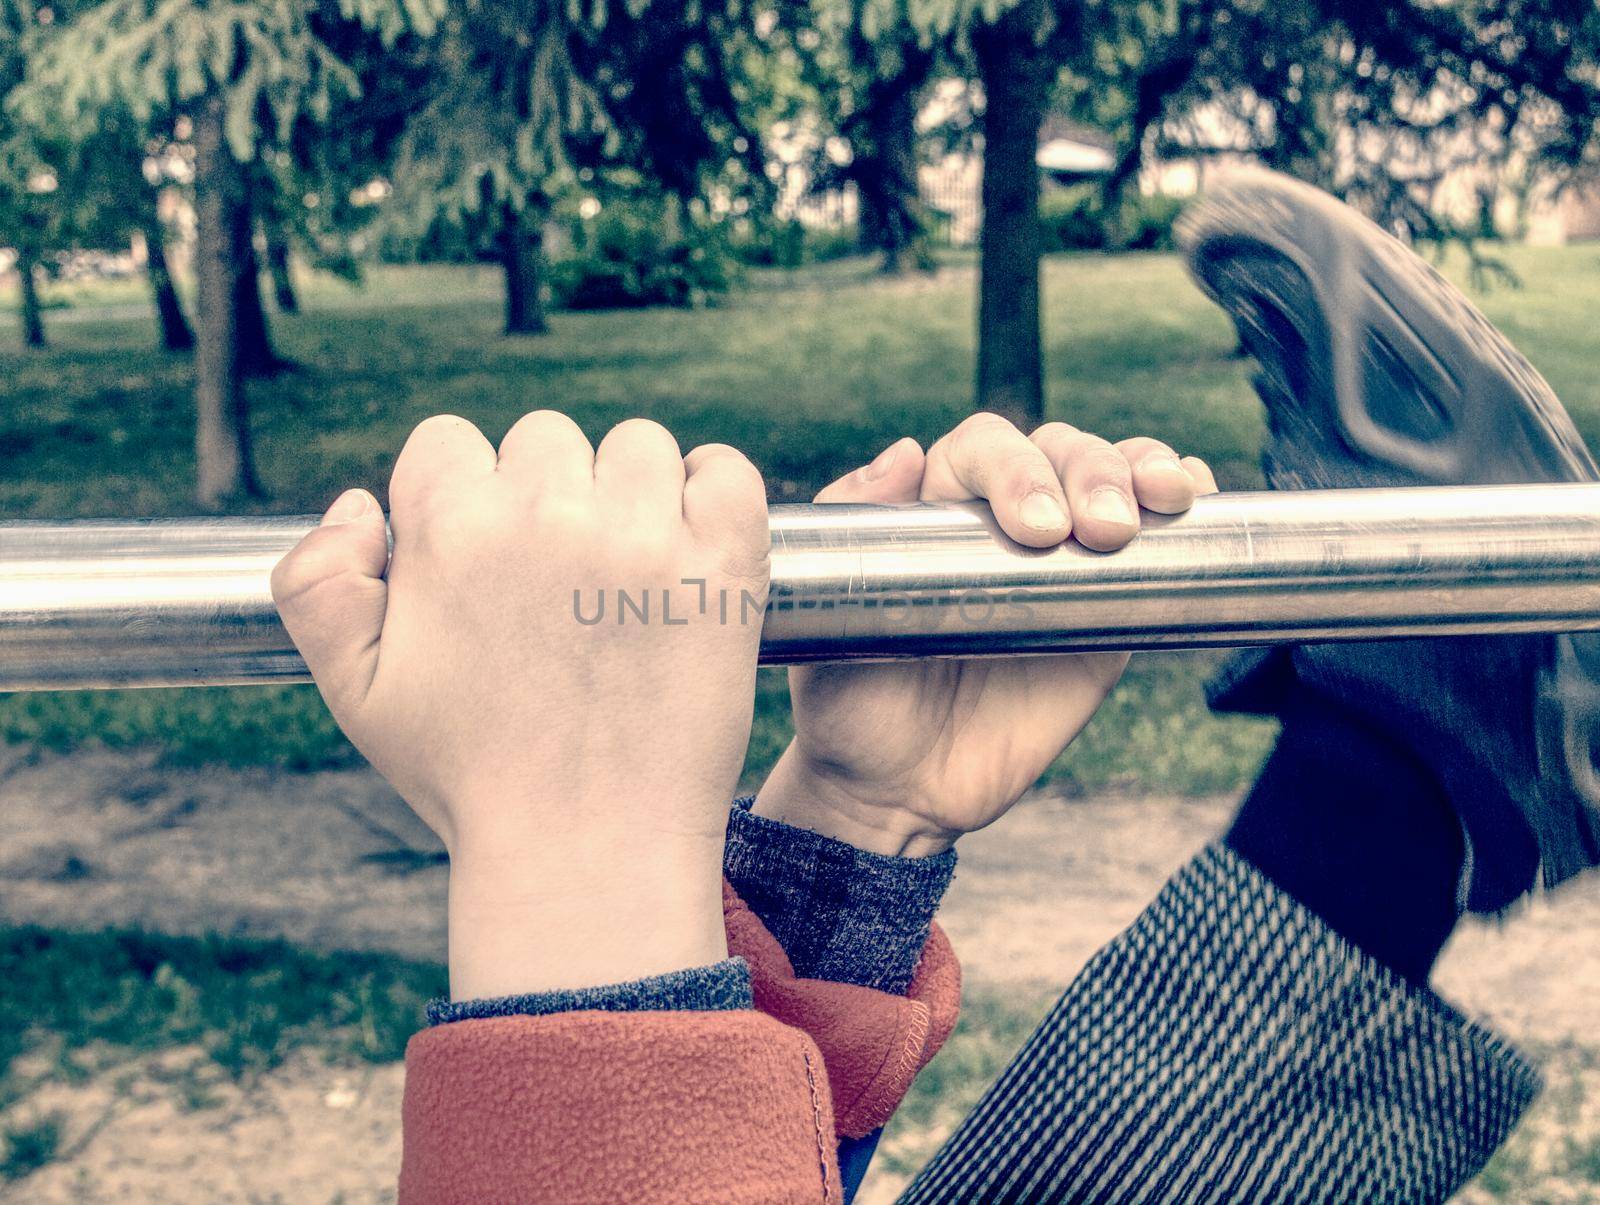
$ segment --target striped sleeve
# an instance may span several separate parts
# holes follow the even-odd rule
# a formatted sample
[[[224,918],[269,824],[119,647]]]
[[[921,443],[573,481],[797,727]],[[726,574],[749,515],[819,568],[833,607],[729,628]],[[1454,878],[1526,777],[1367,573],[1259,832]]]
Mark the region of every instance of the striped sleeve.
[[[1408,984],[1351,946],[1230,850],[1211,847],[1176,875],[1141,916],[1089,963],[1003,1075],[901,1199],[909,1203],[963,1201],[1132,1203],[1442,1201],[1485,1165],[1537,1092],[1538,1076],[1520,1055],[1429,993]]]

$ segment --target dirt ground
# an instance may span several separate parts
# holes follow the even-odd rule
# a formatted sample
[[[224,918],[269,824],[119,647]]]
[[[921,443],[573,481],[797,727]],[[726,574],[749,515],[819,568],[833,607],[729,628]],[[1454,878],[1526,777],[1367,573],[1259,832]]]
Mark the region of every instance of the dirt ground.
[[[168,932],[282,937],[318,949],[382,949],[422,958],[444,957],[444,870],[437,845],[379,778],[364,769],[307,775],[160,768],[151,754],[91,753],[60,757],[0,748],[0,920],[85,928],[133,924]],[[7,1119],[58,1110],[70,1119],[62,1157],[0,1197],[32,1201],[364,1202],[390,1200],[398,1152],[399,1067],[340,1067],[306,1054],[244,1087],[208,1075],[193,1052],[178,1050],[116,1068],[76,1086],[48,1082],[6,1112]],[[1225,824],[1232,800],[1062,799],[1039,797],[990,830],[963,841],[960,869],[942,915],[972,984],[1060,985],[1140,910],[1166,877]],[[1509,1198],[1487,1187],[1469,1189],[1468,1198],[1600,1202],[1600,1186],[1540,1171],[1567,1166],[1574,1144],[1600,1138],[1600,876],[1530,903],[1507,922],[1466,924],[1447,952],[1435,983],[1456,1005],[1526,1046],[1544,1061],[1553,1087],[1514,1151],[1523,1188]],[[884,1200],[893,1186],[883,1182],[869,1196]]]

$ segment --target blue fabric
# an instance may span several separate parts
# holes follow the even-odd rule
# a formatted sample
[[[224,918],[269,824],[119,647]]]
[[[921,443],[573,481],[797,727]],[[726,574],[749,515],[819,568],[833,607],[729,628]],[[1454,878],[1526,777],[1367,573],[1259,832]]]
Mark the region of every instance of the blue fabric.
[[[865,1177],[882,1135],[881,1128],[861,1138],[846,1138],[839,1141],[837,1156],[845,1203],[849,1205],[857,1193]]]

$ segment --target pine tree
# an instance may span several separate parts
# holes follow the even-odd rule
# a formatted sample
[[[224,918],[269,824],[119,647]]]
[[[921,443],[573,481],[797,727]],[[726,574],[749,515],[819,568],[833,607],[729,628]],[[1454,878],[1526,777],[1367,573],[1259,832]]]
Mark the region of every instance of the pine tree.
[[[579,11],[561,0],[453,0],[436,46],[436,73],[427,105],[411,124],[394,174],[398,206],[420,232],[441,212],[488,218],[505,280],[505,333],[538,334],[548,328],[543,301],[545,225],[562,199],[622,175],[676,199],[675,213],[733,160],[740,162],[744,186],[765,186],[759,139],[747,118],[742,55],[754,47],[755,5],[743,0],[705,6],[697,0],[598,0]]]
[[[249,194],[250,172],[267,149],[286,143],[298,122],[326,119],[336,99],[358,89],[356,76],[322,37],[318,19],[330,16],[363,23],[391,41],[410,31],[430,32],[440,16],[442,0],[260,0],[245,5],[221,0],[102,0],[78,12],[29,56],[26,106],[32,113],[52,112],[81,131],[92,129],[100,114],[118,108],[144,124],[162,114],[179,114],[192,123],[195,163],[197,320],[196,377],[197,499],[205,506],[261,492],[251,453],[249,413],[242,371],[249,356],[261,356],[263,325],[251,342],[240,343],[260,311]]]
[[[24,347],[41,348],[47,345],[39,287],[43,258],[57,236],[59,207],[53,195],[60,178],[49,162],[63,149],[11,113],[6,100],[24,76],[26,65],[24,45],[41,24],[32,0],[0,0],[0,242],[10,245],[16,256],[14,266],[19,282],[21,324]]]

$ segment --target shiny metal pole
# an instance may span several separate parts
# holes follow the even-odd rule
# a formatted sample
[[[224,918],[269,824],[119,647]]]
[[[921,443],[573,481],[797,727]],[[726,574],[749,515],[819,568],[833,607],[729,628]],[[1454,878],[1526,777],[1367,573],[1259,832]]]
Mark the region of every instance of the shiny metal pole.
[[[772,508],[773,581],[761,651],[766,663],[1118,649],[1179,648],[1424,635],[1600,629],[1600,484],[1510,487],[1231,494],[1204,498],[1180,518],[1147,516],[1144,532],[1122,552],[1100,555],[1073,543],[1049,551],[1024,550],[1000,535],[982,506],[856,507],[779,506]],[[304,681],[306,672],[276,617],[267,584],[272,566],[315,521],[299,517],[0,524],[0,690]]]

